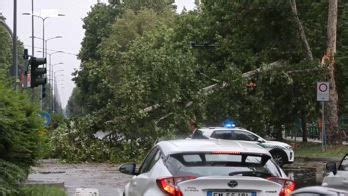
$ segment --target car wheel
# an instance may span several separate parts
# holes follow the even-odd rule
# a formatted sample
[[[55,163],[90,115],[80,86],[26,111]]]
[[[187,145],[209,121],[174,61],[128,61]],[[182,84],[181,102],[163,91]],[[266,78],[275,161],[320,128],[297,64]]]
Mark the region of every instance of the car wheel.
[[[274,160],[279,166],[283,166],[286,162],[286,158],[283,152],[279,151],[275,151],[271,152],[271,154]]]

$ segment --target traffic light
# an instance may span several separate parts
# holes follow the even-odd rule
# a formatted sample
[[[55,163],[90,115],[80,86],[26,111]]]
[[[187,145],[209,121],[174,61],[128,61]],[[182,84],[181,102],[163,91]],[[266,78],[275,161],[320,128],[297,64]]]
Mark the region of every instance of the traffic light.
[[[31,88],[37,87],[37,86],[46,84],[47,82],[47,78],[44,76],[47,72],[46,68],[39,68],[39,65],[42,65],[46,63],[46,58],[41,58],[31,57],[29,61],[29,63],[31,66]]]
[[[24,49],[23,55],[23,59],[28,60],[29,59],[28,50],[29,49]]]

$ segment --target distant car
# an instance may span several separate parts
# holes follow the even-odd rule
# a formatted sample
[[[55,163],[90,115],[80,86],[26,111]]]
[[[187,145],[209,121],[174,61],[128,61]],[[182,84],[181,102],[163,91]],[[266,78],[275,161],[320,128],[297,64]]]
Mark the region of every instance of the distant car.
[[[306,187],[295,190],[291,195],[292,196],[348,196],[348,191],[328,187],[318,186],[312,186],[310,187]]]
[[[255,143],[267,149],[271,154],[274,160],[281,166],[285,164],[294,162],[294,152],[291,146],[285,143],[276,141],[269,141],[264,139],[258,135],[254,133],[243,128],[235,127],[210,127],[206,128],[201,128],[196,131],[197,133],[202,135],[208,138],[222,139],[227,140],[240,140]]]
[[[333,188],[344,189],[348,191],[348,154],[346,154],[342,159],[337,168],[335,162],[331,162],[327,163],[326,167],[327,171],[329,171],[330,172],[328,176],[324,177],[322,184],[322,186],[331,187]]]
[[[138,171],[135,163],[122,164],[119,169],[120,172],[134,176],[125,187],[124,196],[180,196],[186,195],[193,196],[274,196],[285,195],[292,192],[295,188],[295,182],[287,178],[286,174],[273,160],[269,152],[260,146],[251,143],[240,141],[212,140],[184,140],[179,140],[163,141],[156,144],[146,157]]]

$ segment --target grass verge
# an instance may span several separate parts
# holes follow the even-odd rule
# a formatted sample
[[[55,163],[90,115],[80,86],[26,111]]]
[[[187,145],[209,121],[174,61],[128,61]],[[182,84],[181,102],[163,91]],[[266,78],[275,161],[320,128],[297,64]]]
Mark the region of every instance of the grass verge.
[[[348,153],[348,146],[346,145],[339,145],[327,146],[327,147],[326,151],[322,151],[320,143],[311,143],[307,142],[309,143],[296,143],[294,150],[295,152],[295,157],[317,158],[330,158],[341,159],[344,155]]]
[[[66,196],[67,194],[65,192],[63,188],[56,187],[52,186],[38,185],[31,185],[29,186],[25,186],[20,189],[21,196]]]

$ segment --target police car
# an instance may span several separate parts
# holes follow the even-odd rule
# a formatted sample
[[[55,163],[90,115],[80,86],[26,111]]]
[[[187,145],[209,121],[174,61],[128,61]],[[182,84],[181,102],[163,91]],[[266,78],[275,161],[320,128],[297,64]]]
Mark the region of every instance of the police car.
[[[276,164],[267,150],[257,145],[248,142],[240,141],[216,140],[203,139],[191,140],[186,139],[178,140],[162,141],[156,144],[148,154],[139,168],[133,163],[124,164],[120,166],[119,171],[126,174],[133,175],[132,179],[126,184],[123,195],[126,196],[181,196],[185,195],[196,196],[270,196],[289,195],[295,188],[295,182],[287,177],[283,170]]]
[[[195,135],[201,135],[207,138],[211,139],[238,140],[249,141],[247,142],[255,143],[263,147],[268,150],[271,154],[274,160],[281,166],[285,164],[294,162],[294,152],[291,146],[285,143],[276,141],[269,141],[264,139],[258,135],[254,133],[243,128],[236,127],[232,124],[225,124],[225,127],[213,127],[201,128],[196,131]]]

